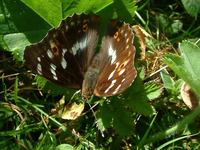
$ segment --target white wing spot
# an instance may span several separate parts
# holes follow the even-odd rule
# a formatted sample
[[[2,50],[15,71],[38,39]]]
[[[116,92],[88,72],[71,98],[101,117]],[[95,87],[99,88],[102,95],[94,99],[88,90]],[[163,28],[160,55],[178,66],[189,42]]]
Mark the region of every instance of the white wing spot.
[[[53,75],[53,79],[56,80],[58,79],[56,75],[56,66],[54,64],[50,64],[50,68],[51,66],[50,70]]]
[[[72,50],[73,55],[76,55],[78,50],[82,50],[86,48],[88,39],[85,37],[79,42],[77,42],[73,45]]]
[[[111,64],[113,64],[116,59],[116,50],[113,49],[111,45],[110,46],[108,50],[108,55],[111,56]]]
[[[116,70],[113,70],[109,76],[108,79],[109,80],[112,78]]]
[[[75,22],[71,21],[70,24],[72,26],[76,25],[75,24]]]
[[[67,51],[67,49],[65,48],[62,49],[62,54],[61,65],[63,69],[66,69],[67,65],[67,63],[64,57],[64,56]]]
[[[58,80],[57,76],[53,76],[54,81],[55,80]]]
[[[65,26],[66,30],[67,31],[68,31],[69,27],[68,25]]]
[[[72,48],[73,55],[76,55],[79,48],[79,43],[78,42],[74,44]]]
[[[115,69],[117,69],[118,68],[120,63],[118,62],[117,61]]]
[[[37,70],[38,74],[42,75],[42,68],[40,63],[38,63],[37,66]]]
[[[123,28],[120,32],[122,35],[124,32]]]
[[[131,38],[127,38],[126,41],[126,43],[128,43],[130,39]]]
[[[112,81],[110,85],[105,91],[106,94],[112,87],[113,87],[116,82],[116,80],[112,80]]]
[[[121,82],[122,84],[125,80],[125,77]]]
[[[63,57],[67,51],[67,49],[65,48],[61,49],[63,50],[62,53]]]
[[[124,36],[127,37],[127,33],[126,32]]]
[[[124,68],[121,70],[120,71],[118,75],[120,76],[125,72],[125,68]]]
[[[63,55],[61,62],[61,65],[63,69],[66,69],[67,65],[67,63]]]
[[[47,52],[48,57],[51,59],[53,58],[53,52],[52,54],[51,50],[48,49]]]
[[[81,50],[85,49],[87,45],[87,40],[88,39],[84,38],[80,41],[80,46],[79,46]]]
[[[120,83],[113,93],[114,96],[119,90],[121,86],[121,85]]]
[[[39,57],[37,57],[38,62],[41,62],[41,58]]]
[[[51,63],[50,66],[53,71],[56,71],[56,66],[55,65]]]
[[[126,51],[129,47],[129,46],[128,44],[126,47]]]

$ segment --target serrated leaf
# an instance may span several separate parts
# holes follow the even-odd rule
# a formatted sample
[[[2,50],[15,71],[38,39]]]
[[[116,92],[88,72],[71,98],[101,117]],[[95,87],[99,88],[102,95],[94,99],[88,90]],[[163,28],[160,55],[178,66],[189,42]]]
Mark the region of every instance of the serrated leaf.
[[[200,56],[200,48],[196,45],[193,43],[187,41],[183,41],[179,46],[179,48],[181,52],[181,56],[179,56],[172,54],[167,54],[164,58],[164,62],[179,76],[190,85],[190,86],[199,97],[200,95],[200,75],[199,77],[200,71],[200,64],[199,60]]]
[[[197,17],[198,13],[200,13],[200,7],[199,3],[200,5],[200,0],[182,0],[183,5],[187,12],[191,15],[195,17]]]

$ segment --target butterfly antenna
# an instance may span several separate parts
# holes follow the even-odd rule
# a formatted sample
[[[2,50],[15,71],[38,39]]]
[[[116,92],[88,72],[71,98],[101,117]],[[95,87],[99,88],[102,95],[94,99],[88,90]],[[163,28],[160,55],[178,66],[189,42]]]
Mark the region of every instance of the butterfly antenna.
[[[89,105],[90,109],[92,112],[94,116],[96,125],[97,125],[97,127],[100,131],[103,138],[104,136],[104,134],[100,128],[99,128],[97,123],[98,121],[95,113],[93,109],[94,107],[95,106],[92,107],[88,101],[85,102]],[[89,101],[91,101],[93,98],[93,96],[92,96]],[[96,103],[95,107],[97,105]]]

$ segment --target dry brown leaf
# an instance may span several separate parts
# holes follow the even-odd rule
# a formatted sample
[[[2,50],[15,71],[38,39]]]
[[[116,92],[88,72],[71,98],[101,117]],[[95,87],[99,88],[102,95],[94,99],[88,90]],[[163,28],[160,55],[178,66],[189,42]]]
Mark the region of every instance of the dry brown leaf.
[[[188,108],[193,109],[198,106],[198,102],[199,102],[198,98],[195,94],[191,89],[189,85],[184,82],[182,85],[181,90],[181,96],[183,100],[187,107],[190,107]]]

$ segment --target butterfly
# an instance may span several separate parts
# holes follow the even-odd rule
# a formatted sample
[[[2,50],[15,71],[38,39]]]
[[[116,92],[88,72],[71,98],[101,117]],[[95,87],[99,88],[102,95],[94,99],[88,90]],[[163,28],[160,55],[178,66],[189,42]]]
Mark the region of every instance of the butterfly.
[[[133,34],[132,30],[128,24],[114,19],[109,21],[106,25],[104,32],[100,29],[101,17],[94,14],[81,14],[79,15],[75,14],[63,20],[57,28],[51,29],[43,39],[38,43],[33,44],[26,47],[24,53],[25,65],[35,73],[44,77],[48,80],[54,83],[65,87],[77,89],[81,89],[81,94],[84,99],[88,99],[92,94],[100,97],[104,96],[106,97],[115,95],[121,93],[129,87],[137,76],[137,72],[134,66],[135,50],[133,43]]]

